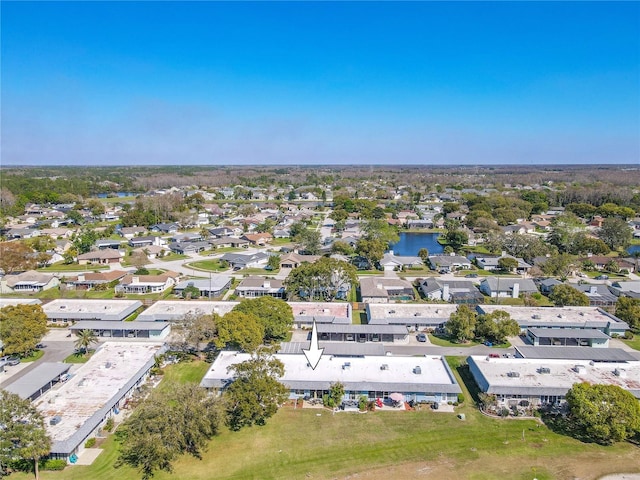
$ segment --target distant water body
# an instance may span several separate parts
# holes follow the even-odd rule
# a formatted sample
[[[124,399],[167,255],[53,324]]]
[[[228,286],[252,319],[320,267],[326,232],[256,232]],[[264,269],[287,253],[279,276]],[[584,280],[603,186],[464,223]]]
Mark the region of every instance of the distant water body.
[[[120,198],[123,197],[135,196],[136,194],[132,192],[118,192],[114,195]],[[96,195],[97,198],[109,198],[107,197],[114,194],[110,193],[101,193]]]
[[[418,233],[404,232],[399,234],[400,239],[398,243],[392,245],[390,248],[396,255],[405,256],[417,256],[420,249],[425,248],[428,250],[430,255],[435,254],[443,253],[444,247],[437,242],[437,238],[441,235],[438,233]]]

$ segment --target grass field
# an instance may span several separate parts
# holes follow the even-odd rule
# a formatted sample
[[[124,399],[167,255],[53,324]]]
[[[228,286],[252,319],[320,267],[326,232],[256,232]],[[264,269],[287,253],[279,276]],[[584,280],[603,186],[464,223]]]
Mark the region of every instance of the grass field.
[[[433,345],[445,347],[470,347],[474,346],[479,345],[479,342],[470,341],[466,343],[458,343],[451,341],[448,337],[441,335],[437,336],[433,334],[428,335],[430,341]]]
[[[203,260],[190,263],[183,265],[187,268],[191,268],[199,270],[207,271],[220,272],[229,270],[229,266],[225,262],[224,266],[219,259],[214,259],[210,260]]]
[[[44,350],[37,349],[37,350],[32,351],[30,355],[26,357],[21,357],[21,362],[26,363],[34,362],[35,361],[41,358],[44,354]]]
[[[464,413],[466,418],[463,422],[454,414],[424,410],[407,412],[343,413],[333,415],[327,410],[282,408],[265,426],[248,428],[236,433],[226,430],[211,441],[201,460],[185,456],[175,463],[173,473],[159,472],[154,478],[158,480],[259,479],[356,479],[378,480],[422,478],[487,480],[500,478],[509,479],[567,480],[571,479],[594,480],[609,472],[640,472],[640,450],[627,442],[610,447],[588,444],[554,433],[536,420],[504,420],[485,417],[473,405],[470,393],[462,383],[466,403],[457,408],[457,413]],[[139,473],[127,467],[112,468],[117,456],[117,445],[112,435],[102,446],[104,450],[91,467],[73,466],[62,472],[41,472],[42,480],[132,480],[141,478]],[[179,381],[199,381],[209,364],[196,361],[168,367],[164,376]],[[448,358],[457,378],[468,377],[460,358]],[[19,480],[32,479],[33,475],[15,474],[10,477]]]
[[[636,332],[631,340],[621,339],[622,341],[632,348],[636,350],[640,351],[640,333]]]

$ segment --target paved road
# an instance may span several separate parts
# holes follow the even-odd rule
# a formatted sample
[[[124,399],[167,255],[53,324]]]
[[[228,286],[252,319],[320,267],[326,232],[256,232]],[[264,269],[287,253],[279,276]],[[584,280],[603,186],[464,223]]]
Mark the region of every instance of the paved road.
[[[45,345],[43,358],[35,362],[23,363],[17,366],[5,368],[5,373],[0,376],[1,383],[0,388],[5,387],[11,383],[22,377],[32,370],[38,365],[44,362],[60,362],[73,353],[75,339],[71,337],[66,337],[70,330],[66,329],[52,328],[41,342]]]

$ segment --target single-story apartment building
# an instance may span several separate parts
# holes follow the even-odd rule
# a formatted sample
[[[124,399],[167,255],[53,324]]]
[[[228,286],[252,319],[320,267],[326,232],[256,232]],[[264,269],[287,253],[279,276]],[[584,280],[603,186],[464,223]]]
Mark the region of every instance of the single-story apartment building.
[[[575,383],[587,382],[593,384],[617,385],[633,394],[636,398],[640,399],[640,361],[616,363],[604,363],[559,359],[515,358],[495,358],[488,356],[471,356],[466,359],[472,376],[482,392],[495,395],[499,406],[516,406],[525,401],[534,406],[560,405],[564,403],[566,394]]]
[[[445,323],[449,320],[451,314],[457,310],[457,306],[449,304],[396,304],[390,305],[370,303],[366,305],[366,311],[369,325],[401,325],[411,330],[423,330],[429,328],[435,329],[443,327]]]
[[[481,314],[489,314],[497,310],[506,311],[520,326],[523,333],[528,328],[565,328],[597,329],[610,336],[615,334],[622,335],[629,329],[628,324],[602,309],[595,307],[524,307],[493,305],[480,305],[475,308]]]
[[[264,296],[270,296],[282,299],[286,298],[286,293],[283,281],[275,278],[267,278],[255,276],[249,276],[241,281],[235,289],[235,292],[238,296],[246,298],[254,298]]]
[[[112,321],[122,321],[131,315],[142,306],[142,302],[135,300],[108,300],[62,299],[56,299],[43,305],[43,310],[49,321],[54,323],[61,322],[73,322],[89,320]]]
[[[174,322],[182,320],[186,315],[215,314],[222,316],[232,310],[239,302],[208,301],[204,300],[165,300],[158,301],[142,312],[136,319],[139,322]]]
[[[164,352],[164,347],[158,342],[137,342],[107,342],[99,346],[87,363],[81,365],[68,380],[54,390],[50,390],[36,400],[35,405],[44,418],[47,432],[52,441],[50,457],[63,459],[73,462],[77,459],[77,455],[84,450],[86,441],[95,435],[108,419],[125,407],[128,401],[145,381],[155,362],[155,356]]]
[[[305,356],[300,354],[278,354],[274,356],[284,364],[284,375],[279,381],[289,389],[289,398],[322,398],[329,390],[333,383],[340,382],[345,386],[344,400],[356,400],[365,395],[369,400],[388,399],[392,393],[401,393],[405,401],[428,402],[439,402],[456,401],[461,389],[443,356],[430,355],[421,357],[397,356],[367,356],[347,358],[324,355],[314,370],[310,367]],[[199,384],[203,387],[218,392],[224,391],[233,380],[233,373],[228,368],[249,359],[249,354],[230,351],[222,351]]]
[[[575,347],[580,346],[587,347],[608,348],[610,337],[601,331],[596,329],[564,328],[531,327],[527,329],[526,336],[533,346],[571,346]]]
[[[92,330],[96,336],[101,337],[124,338],[146,338],[158,340],[163,340],[169,335],[171,328],[168,322],[119,321],[118,321],[80,321],[69,327],[72,333],[76,335],[83,330]]]

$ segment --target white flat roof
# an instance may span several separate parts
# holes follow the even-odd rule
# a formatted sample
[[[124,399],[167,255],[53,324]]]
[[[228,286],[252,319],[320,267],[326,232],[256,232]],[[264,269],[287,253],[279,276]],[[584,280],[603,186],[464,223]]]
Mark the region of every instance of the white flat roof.
[[[34,403],[44,417],[47,431],[53,442],[55,451],[56,443],[68,441],[91,417],[108,403],[148,362],[153,360],[163,345],[144,342],[107,342],[102,344],[88,361],[77,370],[69,380],[56,389],[48,391]],[[53,416],[59,416],[62,420],[56,425],[50,425],[49,421]],[[110,366],[106,367],[108,361]]]
[[[489,385],[488,393],[517,394],[524,394],[528,395],[545,394],[563,395],[571,388],[574,383],[587,382],[594,384],[605,384],[616,385],[632,392],[636,397],[640,398],[640,361],[634,361],[615,363],[606,363],[575,360],[559,359],[511,358],[493,358],[486,356],[473,356],[468,359],[476,365]],[[540,373],[540,368],[549,368],[550,373]],[[517,372],[520,376],[508,376],[508,372]],[[615,370],[624,371],[624,375],[616,375]],[[582,365],[583,369],[577,370],[575,365]]]
[[[495,305],[480,305],[476,308],[487,314],[499,310],[505,311],[522,326],[534,325],[541,326],[546,323],[550,325],[563,324],[592,324],[597,323],[605,326],[612,322],[621,322],[616,317],[605,312],[597,307],[522,307]]]
[[[178,320],[188,314],[209,314],[216,313],[219,315],[224,315],[233,309],[239,302],[204,301],[182,300],[175,301],[158,301],[144,311],[137,317],[136,321],[165,321]]]
[[[451,313],[454,313],[457,309],[457,305],[449,304],[372,304],[370,303],[366,305],[371,318],[402,318],[413,317],[442,318],[448,320]]]
[[[328,355],[323,356],[315,369],[311,369],[304,354],[277,354],[274,356],[284,364],[285,372],[281,382],[292,389],[327,389],[331,383],[340,382],[344,384],[346,389],[365,391],[376,390],[408,392],[443,392],[458,393],[460,389],[443,357],[430,355],[417,357],[403,356],[367,356],[347,359]],[[230,366],[248,360],[251,355],[230,351],[222,351],[203,379],[201,385],[208,387],[219,386],[232,378],[228,370]],[[415,367],[420,367],[421,374],[415,373]],[[350,365],[345,369],[345,363]]]
[[[142,306],[142,302],[138,300],[94,300],[72,299],[55,299],[43,306],[43,310],[49,319],[68,319],[79,320],[83,319],[122,320],[131,314],[138,308]]]
[[[37,305],[43,303],[38,299],[29,299],[7,298],[0,298],[0,309],[9,306],[13,306],[25,304],[32,305]]]

